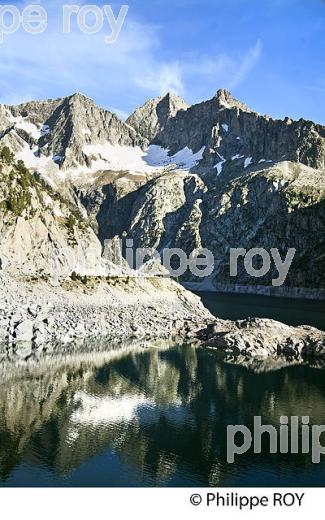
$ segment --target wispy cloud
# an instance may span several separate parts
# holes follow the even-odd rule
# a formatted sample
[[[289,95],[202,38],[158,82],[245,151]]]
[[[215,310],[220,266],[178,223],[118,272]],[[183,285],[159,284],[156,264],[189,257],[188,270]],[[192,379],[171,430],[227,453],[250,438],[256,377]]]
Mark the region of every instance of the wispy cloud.
[[[230,82],[229,88],[234,88],[244,81],[247,76],[250,72],[255,66],[258,62],[260,58],[262,53],[263,47],[261,40],[258,40],[255,45],[255,46],[250,49],[243,58],[238,69],[234,74],[234,76]]]
[[[0,103],[16,103],[32,99],[63,96],[78,91],[83,92],[108,107],[114,107],[114,111],[123,118],[148,95],[160,95],[170,91],[177,93],[190,101],[205,95],[208,90],[212,93],[221,86],[232,88],[242,83],[258,61],[262,52],[262,43],[258,40],[254,46],[246,52],[236,55],[229,53],[220,53],[214,56],[198,52],[190,55],[179,52],[169,61],[162,57],[164,48],[162,40],[161,28],[148,23],[137,21],[129,15],[116,43],[112,45],[105,45],[103,36],[107,33],[108,27],[104,27],[102,32],[96,35],[85,35],[74,27],[71,34],[63,34],[60,22],[60,3],[49,0],[46,4],[49,22],[48,28],[42,35],[28,35],[21,29],[13,35],[8,35],[0,46]],[[204,86],[205,92],[200,92]]]
[[[194,89],[196,83],[201,83],[206,87],[211,85],[211,90],[216,89],[220,86],[232,89],[240,85],[247,77],[252,70],[257,64],[261,56],[263,48],[261,40],[257,40],[254,46],[250,48],[245,52],[238,55],[233,55],[230,53],[223,53],[213,56],[201,54],[193,54],[168,64],[165,63],[161,64],[154,59],[151,62],[147,63],[148,69],[141,71],[141,75],[136,80],[138,85],[152,93],[161,94],[172,91],[180,95],[189,96]]]
[[[152,63],[152,56],[157,44],[156,29],[148,25],[144,25],[131,20],[126,23],[117,42],[111,45],[106,45],[103,40],[103,34],[87,35],[75,30],[70,34],[63,34],[57,27],[52,18],[52,22],[44,34],[34,35],[27,34],[20,30],[14,34],[6,37],[4,43],[0,45],[0,102],[6,102],[13,99],[24,100],[28,91],[28,97],[39,98],[58,96],[80,91],[97,98],[105,98],[107,103],[113,103],[116,107],[116,100],[126,98],[137,86],[136,80],[139,70],[147,70]]]
[[[185,89],[182,78],[183,74],[181,65],[177,62],[158,64],[154,59],[150,65],[149,63],[149,70],[142,76],[136,78],[137,84],[144,89],[160,94],[164,94],[167,92],[172,92],[183,96]]]

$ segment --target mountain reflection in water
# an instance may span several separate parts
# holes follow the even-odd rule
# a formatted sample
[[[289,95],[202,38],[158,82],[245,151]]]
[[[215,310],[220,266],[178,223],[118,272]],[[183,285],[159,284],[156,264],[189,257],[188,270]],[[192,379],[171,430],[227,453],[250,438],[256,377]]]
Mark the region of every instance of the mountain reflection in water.
[[[325,424],[325,386],[323,369],[269,360],[248,367],[227,362],[216,352],[199,347],[160,345],[116,348],[102,352],[19,363],[2,364],[0,368],[0,486],[219,486],[324,485],[325,466],[312,464],[310,455],[272,455],[267,453],[267,446],[263,446],[263,453],[254,455],[251,451],[236,458],[234,464],[226,464],[226,429],[229,424],[252,425],[254,415],[261,415],[264,423],[278,426],[280,415],[309,415],[311,424]]]

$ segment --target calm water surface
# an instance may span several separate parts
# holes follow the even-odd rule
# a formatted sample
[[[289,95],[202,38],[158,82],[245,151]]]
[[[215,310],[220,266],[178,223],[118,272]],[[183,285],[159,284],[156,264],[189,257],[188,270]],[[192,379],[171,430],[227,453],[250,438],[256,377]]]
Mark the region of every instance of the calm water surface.
[[[325,331],[325,301],[319,301],[282,298],[244,294],[224,294],[220,293],[204,292],[199,294],[207,308],[215,315],[221,318],[234,320],[243,319],[250,317],[256,317],[273,319],[293,326],[304,325],[310,325]]]
[[[25,364],[8,364],[0,366],[0,486],[325,486],[325,463],[312,464],[310,455],[270,455],[265,444],[261,454],[248,453],[237,458],[234,464],[228,464],[226,458],[226,430],[228,424],[242,424],[251,427],[254,415],[261,416],[264,423],[278,427],[280,415],[309,415],[312,424],[325,424],[325,373],[323,368],[266,361],[240,366],[212,350],[179,345],[172,347],[161,344],[113,347],[107,343],[103,352],[45,359]]]
[[[248,454],[240,456],[233,465],[226,462],[226,428],[228,424],[244,424],[250,426],[254,415],[261,415],[265,423],[278,425],[280,415],[309,415],[313,424],[325,424],[325,370],[303,366],[293,366],[265,371],[273,367],[258,366],[251,368],[229,364],[213,351],[183,346],[165,349],[154,348],[114,351],[110,360],[109,354],[80,361],[76,358],[54,366],[35,367],[28,371],[16,368],[9,371],[0,389],[0,486],[226,486],[325,485],[325,464],[313,465],[309,455],[269,455],[265,447],[260,455]]]

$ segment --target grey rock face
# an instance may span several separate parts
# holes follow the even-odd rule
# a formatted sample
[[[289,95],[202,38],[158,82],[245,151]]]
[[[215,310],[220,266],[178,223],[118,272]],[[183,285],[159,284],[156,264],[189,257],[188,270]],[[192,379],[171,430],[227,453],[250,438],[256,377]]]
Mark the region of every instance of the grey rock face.
[[[230,248],[243,248],[247,250],[254,248],[263,248],[270,253],[272,247],[277,249],[284,260],[290,248],[297,250],[283,286],[320,289],[324,287],[325,276],[324,267],[324,254],[325,180],[323,172],[309,168],[297,163],[286,162],[262,169],[258,168],[243,175],[220,188],[210,189],[204,199],[205,211],[200,231],[202,242],[213,251],[216,263],[213,279],[215,287],[237,285],[249,286],[260,285],[272,286],[273,280],[278,280],[278,270],[272,262],[270,271],[261,278],[254,278],[247,273],[242,261],[238,262],[238,277],[230,277]]]
[[[255,319],[241,320],[236,322],[220,321],[210,324],[207,328],[197,332],[196,336],[202,345],[220,350],[226,354],[232,354],[242,356],[246,358],[258,357],[279,356],[281,355],[298,359],[309,357],[316,358],[324,358],[325,354],[325,333],[311,327],[298,327],[294,328],[272,320]]]
[[[194,174],[181,172],[172,172],[159,177],[121,197],[114,199],[113,188],[106,205],[102,203],[106,220],[101,221],[100,232],[101,237],[122,236],[133,239],[135,248],[155,247],[161,254],[165,248],[181,248],[189,256],[193,250],[203,247],[213,252],[215,263],[214,271],[208,281],[193,277],[189,271],[181,278],[183,282],[195,282],[202,285],[201,289],[237,291],[237,286],[254,288],[259,293],[263,286],[272,288],[273,281],[278,279],[278,270],[272,261],[270,272],[261,278],[254,278],[246,272],[242,258],[238,263],[238,275],[230,277],[230,248],[264,248],[269,253],[273,247],[278,249],[283,260],[289,249],[296,249],[296,253],[283,287],[292,288],[311,289],[320,293],[324,285],[325,188],[323,172],[296,163],[285,162],[249,170],[236,179],[220,185],[204,182],[204,178]],[[129,210],[122,211],[124,201]]]
[[[127,123],[133,127],[138,133],[150,141],[152,141],[156,136],[165,126],[170,118],[173,118],[181,110],[186,110],[190,107],[183,99],[176,95],[169,92],[166,96],[162,96],[148,101],[143,106],[139,108],[127,119]]]
[[[133,206],[131,214],[130,225],[127,231],[127,236],[133,239],[137,247],[155,247],[160,251],[167,247],[185,245],[185,228],[196,210],[200,213],[199,208],[204,189],[204,184],[200,178],[194,175],[185,175],[178,172],[163,176],[149,183],[141,189]],[[195,246],[192,242],[188,247]]]
[[[38,157],[53,157],[53,161],[63,169],[76,168],[82,166],[89,166],[92,158],[84,152],[85,146],[106,143],[132,147],[137,146],[144,147],[147,143],[146,139],[137,134],[135,130],[125,123],[119,120],[114,114],[97,106],[92,100],[78,93],[69,97],[41,102],[31,102],[16,106],[2,106],[0,113],[0,144],[7,145],[17,152],[27,147],[33,149]],[[30,124],[34,125],[34,129],[30,128]]]
[[[137,146],[144,146],[147,142],[142,138],[130,127],[121,121],[113,114],[103,109],[98,108],[94,102],[80,94],[76,94],[70,98],[65,99],[46,121],[46,124],[50,127],[50,132],[41,139],[40,144],[41,153],[45,149],[51,154],[61,156],[62,160],[61,164],[65,169],[82,165],[89,165],[89,157],[84,153],[83,149],[88,143],[93,145],[105,142],[114,145]]]
[[[13,106],[9,105],[5,107],[9,113],[15,118],[19,117],[26,118],[27,121],[35,125],[40,126],[44,124],[51,116],[56,109],[64,102],[64,98],[60,98],[56,100],[32,101]]]
[[[77,262],[85,258],[87,250],[96,251],[100,260],[101,254],[101,245],[93,230],[85,220],[80,207],[54,191],[52,187],[40,178],[33,175],[22,165],[13,161],[9,164],[0,159],[0,269],[19,271],[31,275],[36,274],[44,276],[56,274],[56,276],[67,275],[73,270],[77,270]]]
[[[295,121],[288,118],[284,120],[275,120],[267,116],[262,116],[233,98],[230,93],[224,90],[219,90],[213,99],[194,105],[185,110],[178,111],[174,117],[169,118],[159,131],[153,138],[152,142],[170,150],[171,155],[186,147],[191,148],[195,154],[204,146],[206,147],[204,157],[199,166],[201,172],[213,169],[218,173],[216,169],[217,164],[221,165],[223,175],[234,176],[240,174],[246,165],[256,165],[260,161],[279,161],[286,160],[299,162],[314,168],[325,168],[325,127],[302,119]],[[147,111],[138,111],[129,119],[136,122],[137,128],[146,136],[153,136],[152,127],[152,119],[147,117]]]

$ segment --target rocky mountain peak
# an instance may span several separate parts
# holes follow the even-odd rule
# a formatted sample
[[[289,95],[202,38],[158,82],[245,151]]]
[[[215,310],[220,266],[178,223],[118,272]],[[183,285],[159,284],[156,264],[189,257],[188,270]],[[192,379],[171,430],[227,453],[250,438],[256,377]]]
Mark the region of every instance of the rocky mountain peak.
[[[221,88],[219,89],[218,89],[216,93],[216,97],[221,100],[223,100],[226,102],[228,102],[231,98],[232,100],[232,94],[227,89]]]
[[[150,141],[154,139],[158,132],[164,128],[169,119],[175,117],[180,110],[187,110],[190,106],[180,97],[174,93],[168,92],[165,96],[161,96],[151,99],[139,108],[128,118],[127,123],[135,129],[139,133]]]
[[[118,119],[116,115],[96,105],[95,101],[78,92],[70,96],[54,100],[36,101],[13,106],[2,106],[0,112],[0,140],[2,145],[7,145],[25,161],[28,167],[37,169],[48,160],[45,168],[52,170],[55,165],[63,169],[90,167],[93,159],[85,150],[86,147],[100,145],[116,145],[134,147],[139,146],[143,148],[148,143],[133,128]]]
[[[151,175],[156,168],[173,164],[182,169],[196,168],[196,172],[202,174],[208,173],[223,181],[227,178],[233,178],[260,164],[288,160],[319,169],[325,167],[325,128],[310,121],[275,120],[258,114],[236,99],[225,89],[219,89],[212,99],[189,106],[182,98],[171,92],[148,101],[131,115],[124,124],[115,114],[98,106],[93,100],[79,92],[55,100],[33,101],[14,106],[0,105],[0,143],[7,146],[34,171],[45,173],[55,180],[60,179],[60,170],[76,170],[82,174],[90,174],[105,171],[125,171],[134,173],[145,172]],[[148,144],[155,145],[147,151]]]
[[[189,148],[195,154],[202,151],[202,158],[196,167],[196,171],[202,174],[215,172],[215,177],[223,180],[235,177],[245,173],[247,169],[265,163],[277,162],[287,160],[304,164],[313,168],[321,169],[325,167],[325,127],[306,120],[293,121],[287,118],[283,120],[277,120],[261,115],[233,97],[231,93],[224,89],[219,89],[212,99],[193,105],[186,110],[179,110],[174,117],[169,118],[154,139],[153,143],[167,149],[172,156],[183,152]]]
[[[94,100],[87,96],[79,92],[67,97],[62,99],[62,105],[66,107],[70,107],[70,111],[75,111],[79,113],[80,111],[84,112],[90,107],[94,110],[100,111],[104,110],[96,104]]]
[[[169,117],[174,117],[179,110],[185,110],[191,106],[187,104],[181,97],[174,93],[170,92],[169,92],[164,96],[162,97],[160,102],[158,103],[158,107],[165,107]]]
[[[253,112],[253,110],[251,109],[245,104],[234,98],[230,91],[221,88],[217,92],[215,96],[216,101],[217,100],[220,109],[227,108],[238,108],[246,112]]]
[[[82,101],[90,101],[94,103],[94,101],[89,97],[82,93],[78,91],[69,96],[68,99]]]

